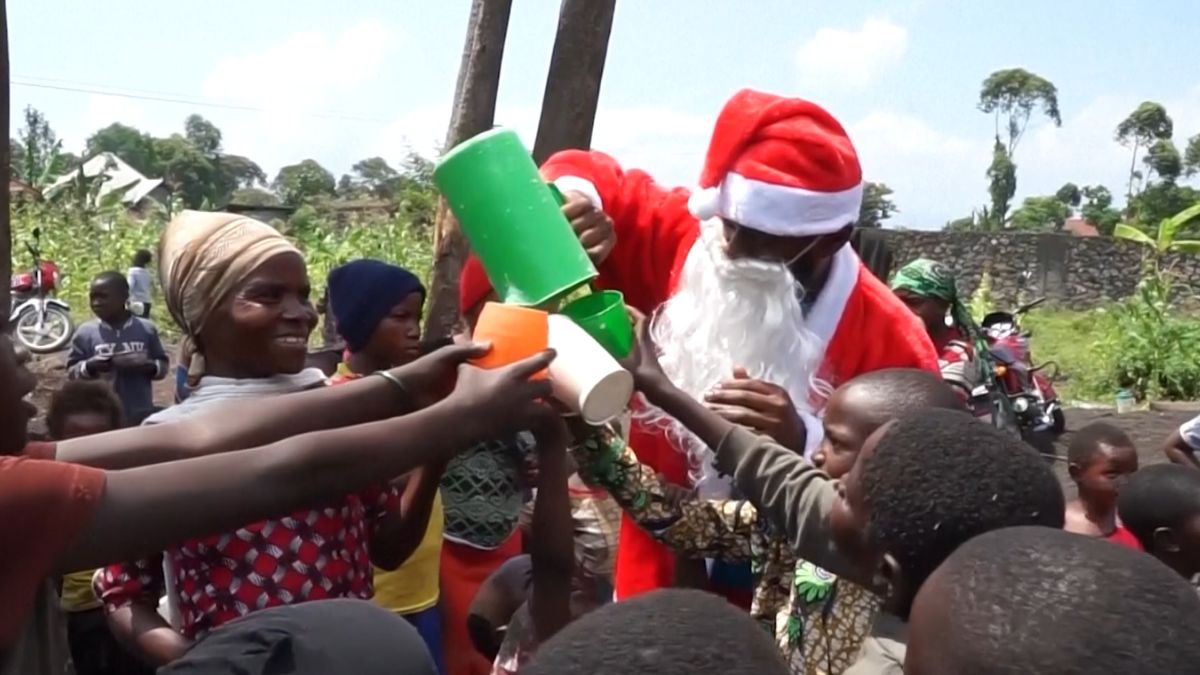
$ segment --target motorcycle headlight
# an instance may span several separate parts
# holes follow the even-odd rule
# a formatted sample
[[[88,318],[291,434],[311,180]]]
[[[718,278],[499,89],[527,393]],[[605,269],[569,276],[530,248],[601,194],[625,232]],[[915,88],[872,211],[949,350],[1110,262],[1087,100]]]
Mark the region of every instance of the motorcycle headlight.
[[[1030,406],[1029,401],[1024,398],[1018,398],[1013,401],[1013,408],[1015,412],[1019,413],[1023,413],[1027,412]]]

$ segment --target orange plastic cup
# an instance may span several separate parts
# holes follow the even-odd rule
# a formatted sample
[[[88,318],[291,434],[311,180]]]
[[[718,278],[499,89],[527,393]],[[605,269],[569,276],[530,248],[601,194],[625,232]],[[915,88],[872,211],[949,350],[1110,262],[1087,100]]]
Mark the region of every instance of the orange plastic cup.
[[[480,312],[473,335],[473,340],[477,342],[490,342],[492,347],[488,354],[473,361],[474,365],[487,369],[499,368],[535,355],[548,348],[548,314],[541,310],[489,301]],[[544,371],[534,376],[538,380],[548,375]]]

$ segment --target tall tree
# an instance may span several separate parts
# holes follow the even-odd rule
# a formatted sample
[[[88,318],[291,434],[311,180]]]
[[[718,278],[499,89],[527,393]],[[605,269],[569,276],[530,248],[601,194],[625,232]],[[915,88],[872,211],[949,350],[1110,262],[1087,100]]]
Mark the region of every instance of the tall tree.
[[[298,163],[282,167],[271,185],[287,205],[297,205],[309,202],[321,196],[334,196],[336,186],[334,176],[314,159],[306,159]]]
[[[1061,187],[1055,194],[1055,198],[1069,207],[1076,208],[1080,206],[1082,199],[1082,195],[1079,187],[1073,183],[1069,182]]]
[[[207,157],[216,157],[221,150],[222,134],[218,128],[200,115],[192,114],[185,121],[185,138],[199,151]]]
[[[213,208],[218,205],[219,176],[213,158],[205,155],[186,136],[174,134],[167,138],[154,139],[153,146],[159,174],[174,193],[180,197],[187,208],[196,209],[207,207]]]
[[[986,221],[987,229],[996,230],[1004,228],[1011,203],[1016,191],[1016,166],[1012,161],[1004,144],[997,138],[994,144],[992,162],[987,171],[991,201],[990,218]]]
[[[1080,214],[1086,221],[1094,226],[1103,234],[1112,235],[1116,225],[1121,221],[1121,213],[1113,207],[1113,197],[1109,189],[1101,185],[1082,187],[1081,194],[1083,199]]]
[[[390,199],[394,197],[400,183],[400,174],[381,157],[373,157],[356,162],[352,167],[354,175],[352,179],[354,185],[363,189],[379,199]]]
[[[43,188],[51,183],[67,169],[67,159],[61,151],[62,143],[57,137],[42,113],[31,106],[27,106],[24,113],[25,124],[19,133],[20,161],[13,164],[13,177],[39,189]]]
[[[1154,142],[1149,148],[1143,160],[1149,169],[1145,179],[1149,181],[1154,175],[1166,182],[1173,182],[1183,173],[1183,160],[1177,148],[1171,140],[1162,139]]]
[[[994,115],[996,140],[1002,137],[1001,124],[1003,120],[1007,137],[1006,154],[1011,159],[1019,142],[1025,131],[1034,109],[1040,107],[1041,111],[1059,127],[1062,123],[1057,100],[1057,89],[1049,80],[1020,68],[994,71],[982,84],[978,106],[981,111]]]
[[[1190,138],[1186,147],[1183,160],[1185,175],[1190,177],[1200,173],[1200,134],[1196,134]]]
[[[609,40],[614,17],[616,0],[561,0],[558,26],[545,87],[538,130],[533,151],[534,158],[539,164],[556,151],[568,148],[586,148],[590,146]]]
[[[258,187],[267,184],[267,176],[259,165],[245,156],[221,153],[216,159],[217,164],[223,181],[222,188],[230,193],[237,189]]]
[[[1041,196],[1025,198],[1021,206],[1013,211],[1010,220],[1010,224],[1013,229],[1028,231],[1060,230],[1070,215],[1070,207],[1056,196]]]
[[[1115,134],[1115,139],[1123,145],[1132,146],[1132,152],[1126,200],[1131,201],[1134,193],[1138,152],[1143,148],[1151,146],[1155,141],[1172,139],[1173,133],[1173,122],[1163,106],[1157,102],[1145,101],[1117,126]]]
[[[154,140],[151,136],[132,127],[118,123],[114,123],[99,130],[88,139],[86,145],[86,156],[90,157],[103,152],[112,152],[136,170],[147,176],[159,176]]]
[[[448,149],[467,139],[492,127],[498,91],[500,72],[512,0],[472,0],[466,36],[456,86],[451,118],[444,147]],[[439,198],[434,236],[434,262],[426,333],[436,338],[450,335],[458,321],[458,280],[468,249],[457,222],[449,211],[444,200]]]
[[[877,228],[882,226],[883,222],[899,211],[891,199],[893,190],[884,183],[866,182],[864,186],[864,194],[857,226],[869,228]]]

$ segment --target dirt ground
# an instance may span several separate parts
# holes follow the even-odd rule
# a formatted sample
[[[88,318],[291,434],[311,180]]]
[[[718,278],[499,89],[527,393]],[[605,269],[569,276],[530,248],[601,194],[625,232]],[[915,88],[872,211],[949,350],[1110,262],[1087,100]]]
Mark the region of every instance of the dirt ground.
[[[1065,454],[1072,432],[1096,421],[1102,421],[1114,424],[1127,432],[1138,448],[1142,465],[1165,461],[1161,448],[1166,437],[1181,424],[1196,414],[1186,412],[1164,413],[1149,411],[1141,411],[1120,415],[1109,409],[1068,409],[1067,414],[1068,431],[1055,442],[1055,453],[1059,460],[1055,462],[1055,469],[1066,486],[1070,488],[1066,475]],[[65,380],[65,367],[66,352],[35,358],[32,366],[40,381],[34,399],[40,410],[45,411],[51,394]],[[170,405],[173,399],[173,380],[169,377],[155,384],[155,400],[160,405]],[[35,423],[35,431],[40,433],[43,429],[40,420]]]

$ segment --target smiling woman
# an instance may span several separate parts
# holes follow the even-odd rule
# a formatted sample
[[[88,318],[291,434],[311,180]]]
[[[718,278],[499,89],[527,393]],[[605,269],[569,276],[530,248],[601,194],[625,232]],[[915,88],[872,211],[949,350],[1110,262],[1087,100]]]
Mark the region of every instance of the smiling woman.
[[[189,540],[166,552],[165,565],[157,559],[144,559],[105,567],[98,582],[115,634],[141,650],[154,665],[168,662],[209,631],[255,608],[325,597],[371,597],[371,553],[387,553],[389,541],[374,534],[395,510],[400,496],[394,488],[382,487],[344,497],[338,508],[297,511],[285,519],[248,524],[233,532],[206,539]],[[317,323],[304,257],[287,239],[266,224],[234,214],[184,212],[167,226],[161,245],[161,275],[167,307],[195,351],[189,370],[190,396],[182,403],[149,418],[148,425],[188,418],[229,400],[273,396],[324,385],[322,372],[305,368],[308,338]],[[270,559],[279,573],[253,584],[253,560]],[[320,554],[342,563],[320,569],[306,555],[316,550],[315,540],[325,542]],[[152,600],[164,594],[170,625],[161,619]],[[277,547],[281,535],[295,544],[286,550]],[[263,532],[272,532],[272,544],[265,541]]]

